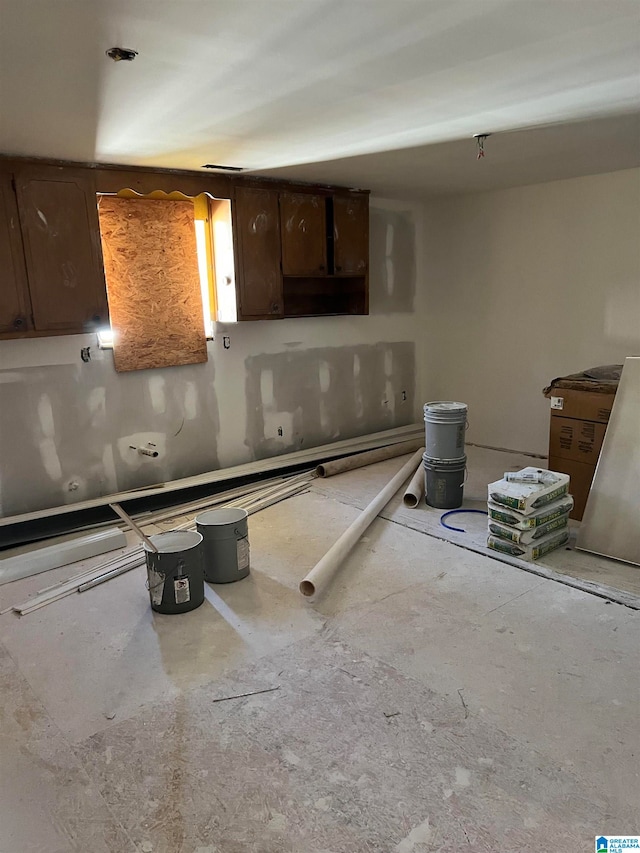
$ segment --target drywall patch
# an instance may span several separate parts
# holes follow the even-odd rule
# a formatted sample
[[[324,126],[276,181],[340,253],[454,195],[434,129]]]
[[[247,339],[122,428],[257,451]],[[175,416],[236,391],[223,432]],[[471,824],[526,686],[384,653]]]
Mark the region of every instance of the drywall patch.
[[[148,387],[151,403],[153,410],[156,414],[163,414],[166,410],[165,382],[163,376],[159,375],[150,375],[148,382]]]
[[[361,420],[364,414],[364,404],[361,381],[360,380],[360,360],[358,354],[354,352],[353,359],[353,371],[354,393],[354,398],[355,408],[354,413],[357,420]]]
[[[247,433],[245,442],[257,459],[301,448],[412,423],[414,406],[415,349],[414,342],[398,342],[290,351],[248,357],[245,362],[246,376]],[[275,425],[282,425],[282,435],[274,431]],[[269,374],[269,382],[265,382],[264,376]]]
[[[274,401],[273,394],[273,372],[270,370],[262,370],[260,377],[260,394],[263,407],[268,407],[272,406]]]
[[[319,367],[319,378],[320,390],[322,394],[326,394],[330,390],[331,376],[331,370],[329,364],[325,362],[320,362]]]
[[[99,386],[92,389],[87,399],[87,406],[91,416],[91,423],[92,427],[96,427],[103,423],[106,415],[106,395],[104,387]]]
[[[416,286],[416,269],[415,260],[416,252],[415,223],[412,211],[393,211],[372,207],[370,211],[370,314],[404,313],[413,311]]]
[[[52,481],[57,482],[62,478],[62,471],[59,459],[53,438],[44,438],[40,443],[40,454],[44,468],[47,474]]]
[[[50,398],[48,394],[43,394],[38,403],[38,418],[42,434],[47,438],[53,438],[55,431],[55,427],[51,402]]]
[[[184,415],[186,419],[193,420],[197,418],[198,414],[198,391],[195,382],[191,381],[184,384],[184,398],[183,402],[184,408]]]

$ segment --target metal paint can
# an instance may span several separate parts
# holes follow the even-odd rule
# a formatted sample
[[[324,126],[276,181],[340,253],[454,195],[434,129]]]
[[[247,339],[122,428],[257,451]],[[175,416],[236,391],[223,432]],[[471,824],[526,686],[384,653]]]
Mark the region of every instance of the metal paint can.
[[[209,510],[196,517],[197,530],[203,536],[204,576],[206,581],[212,583],[230,583],[246,577],[250,571],[250,550],[248,534],[248,513],[242,509],[229,507],[229,508]]]
[[[157,612],[167,614],[181,613],[194,610],[204,602],[204,578],[202,556],[202,536],[194,531],[168,531],[148,537],[158,549],[157,554],[144,544],[150,600],[152,609]]]

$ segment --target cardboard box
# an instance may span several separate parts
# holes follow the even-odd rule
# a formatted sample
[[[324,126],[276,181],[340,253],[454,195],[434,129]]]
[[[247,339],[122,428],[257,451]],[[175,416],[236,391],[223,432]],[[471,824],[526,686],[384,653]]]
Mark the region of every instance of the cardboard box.
[[[567,459],[595,465],[598,459],[606,429],[606,424],[588,420],[583,420],[566,417],[552,416],[550,422],[549,457]]]
[[[550,393],[550,404],[552,419],[557,416],[604,423],[608,422],[615,397],[615,393],[610,394],[561,388],[553,388]]]
[[[570,476],[570,491],[574,499],[574,507],[569,516],[572,519],[580,521],[583,515],[591,484],[595,471],[595,464],[589,464],[559,457],[549,457],[549,467],[556,471],[560,471]]]

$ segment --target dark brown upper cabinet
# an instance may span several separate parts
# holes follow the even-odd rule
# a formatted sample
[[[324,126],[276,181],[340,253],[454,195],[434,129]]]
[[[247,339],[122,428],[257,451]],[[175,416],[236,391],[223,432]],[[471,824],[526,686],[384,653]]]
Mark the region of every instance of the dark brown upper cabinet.
[[[324,197],[306,193],[287,193],[280,193],[280,226],[282,245],[282,270],[284,275],[293,276],[327,275],[326,203]]]
[[[351,194],[347,196],[333,196],[334,245],[334,267],[336,275],[365,275],[368,270],[369,205],[368,195]]]
[[[203,193],[231,202],[231,225],[235,271],[224,248],[224,279],[231,285],[234,279],[238,321],[368,313],[368,285],[369,201],[368,192],[321,185],[310,185],[245,176],[213,176],[190,172],[66,163],[0,156],[0,338],[9,338],[82,333],[108,326],[109,320],[96,194],[114,194],[127,187],[145,195],[156,189],[194,197]]]
[[[283,316],[283,300],[281,258],[281,249],[278,192],[274,190],[239,187],[236,191],[235,200],[232,204],[233,227],[236,250],[236,262],[238,319],[275,319]]]
[[[321,316],[347,314],[360,315],[368,313],[368,193],[329,194],[281,193],[280,200],[282,243],[284,311],[284,317]]]
[[[16,172],[15,179],[35,331],[70,334],[90,331],[108,324],[108,307],[101,250],[94,177],[90,170],[51,166],[26,166]]]
[[[0,334],[22,333],[31,329],[31,310],[18,212],[11,174],[0,172]]]

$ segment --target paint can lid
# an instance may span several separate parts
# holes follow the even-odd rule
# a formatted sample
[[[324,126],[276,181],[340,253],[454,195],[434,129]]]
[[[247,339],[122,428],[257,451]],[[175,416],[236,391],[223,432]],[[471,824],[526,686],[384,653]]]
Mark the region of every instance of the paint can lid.
[[[424,404],[424,412],[454,412],[458,411],[461,412],[467,410],[467,404],[461,402],[451,401],[433,401]]]
[[[230,524],[235,524],[248,518],[248,514],[246,510],[240,508],[228,507],[230,508],[214,509],[203,512],[196,517],[196,524],[208,525],[223,526]]]
[[[198,546],[203,540],[202,535],[195,531],[168,531],[154,534],[149,537],[151,541],[156,547],[160,554],[177,553],[191,549]],[[147,544],[143,543],[144,550],[148,552],[153,553]]]

